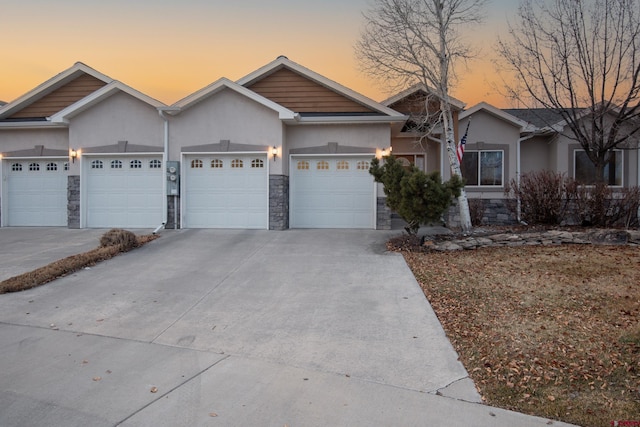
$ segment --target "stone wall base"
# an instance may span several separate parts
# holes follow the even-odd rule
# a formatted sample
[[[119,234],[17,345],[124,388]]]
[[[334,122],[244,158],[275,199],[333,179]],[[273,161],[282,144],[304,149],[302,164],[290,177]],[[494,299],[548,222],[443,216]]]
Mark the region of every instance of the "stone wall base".
[[[269,230],[284,230],[289,228],[289,177],[284,175],[269,175]]]

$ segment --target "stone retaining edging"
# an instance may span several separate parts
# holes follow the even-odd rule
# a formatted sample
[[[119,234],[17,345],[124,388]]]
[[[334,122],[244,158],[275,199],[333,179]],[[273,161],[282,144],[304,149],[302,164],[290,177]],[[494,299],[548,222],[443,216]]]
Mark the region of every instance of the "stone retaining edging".
[[[430,235],[426,237],[424,245],[435,251],[448,251],[471,250],[489,247],[507,247],[572,244],[593,244],[626,245],[640,246],[640,231],[630,230],[607,230],[598,229],[578,232],[554,230],[538,232],[512,233],[502,233],[472,236],[445,240],[430,239]]]

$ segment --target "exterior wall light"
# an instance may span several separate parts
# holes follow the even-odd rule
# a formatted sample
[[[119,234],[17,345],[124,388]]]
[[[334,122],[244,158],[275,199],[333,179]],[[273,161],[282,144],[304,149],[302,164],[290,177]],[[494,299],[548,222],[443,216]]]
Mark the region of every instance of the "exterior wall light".
[[[77,150],[72,148],[70,151],[70,156],[72,160],[72,163],[75,163],[75,161],[78,155],[78,151]]]
[[[273,157],[273,160],[276,161],[277,153],[278,155],[278,150],[276,146],[273,146],[271,149],[271,153]]]

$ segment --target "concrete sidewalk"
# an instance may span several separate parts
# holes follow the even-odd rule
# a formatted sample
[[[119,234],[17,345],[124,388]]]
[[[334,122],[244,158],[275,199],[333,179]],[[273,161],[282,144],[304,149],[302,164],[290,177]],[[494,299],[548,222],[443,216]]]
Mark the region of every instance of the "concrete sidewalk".
[[[19,293],[0,296],[0,426],[148,426],[209,425],[324,426],[417,425],[548,426],[547,420],[484,406],[433,312],[402,257],[383,250],[389,232],[358,230],[291,230],[280,232],[241,230],[165,230],[161,238],[137,250],[43,286]]]

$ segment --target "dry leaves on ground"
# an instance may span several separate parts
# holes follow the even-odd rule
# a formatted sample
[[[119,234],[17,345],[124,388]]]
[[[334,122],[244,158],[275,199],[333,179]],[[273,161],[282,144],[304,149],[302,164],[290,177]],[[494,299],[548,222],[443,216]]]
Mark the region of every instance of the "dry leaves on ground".
[[[637,419],[640,411],[640,249],[628,246],[566,246],[499,248],[450,253],[425,253],[403,252],[405,257],[463,362],[488,404],[586,426],[610,425],[613,420]]]

